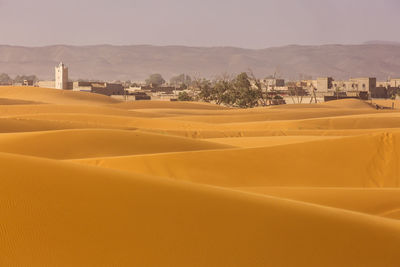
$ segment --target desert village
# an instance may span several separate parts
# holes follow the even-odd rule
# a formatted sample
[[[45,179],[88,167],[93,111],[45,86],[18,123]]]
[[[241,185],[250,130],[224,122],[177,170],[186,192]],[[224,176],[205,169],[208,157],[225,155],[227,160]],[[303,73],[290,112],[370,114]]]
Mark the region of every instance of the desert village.
[[[284,101],[275,101],[270,104],[281,104],[316,103],[340,99],[353,98],[365,100],[372,99],[394,99],[400,92],[400,78],[391,78],[386,81],[378,81],[373,77],[350,78],[349,80],[336,80],[332,77],[320,77],[316,79],[293,81],[286,82],[283,78],[268,78],[259,80],[264,90],[273,96],[280,95]],[[177,101],[179,93],[186,92],[191,95],[196,95],[196,88],[187,88],[166,84],[159,86],[154,86],[141,82],[130,84],[102,81],[69,81],[68,68],[62,61],[55,69],[55,81],[38,81],[26,80],[21,84],[15,85],[32,86],[67,90],[88,92],[105,95],[121,100],[127,100],[131,101],[140,100],[150,100]]]
[[[400,0],[323,0],[218,0],[130,0],[24,1],[0,0],[1,17],[0,70],[0,267],[400,267]]]
[[[0,259],[4,266],[101,266],[192,266],[196,258],[195,266],[329,266],[364,266],[368,267],[399,266],[400,228],[400,100],[393,99],[399,92],[400,79],[377,83],[376,78],[361,78],[338,82],[329,77],[293,82],[276,79],[255,80],[242,73],[230,85],[242,80],[246,87],[262,87],[272,100],[268,105],[245,108],[201,101],[178,100],[181,93],[196,94],[196,88],[154,87],[147,83],[129,87],[121,83],[69,81],[69,68],[62,62],[55,69],[55,81],[26,81],[20,84],[0,86],[0,198],[4,238],[0,245],[6,259]]]
[[[361,99],[341,99],[318,104],[280,105],[242,109],[202,102],[164,101],[124,101],[100,94],[68,90],[66,68],[62,64],[54,86],[60,89],[23,86],[0,86],[0,211],[3,215],[1,225],[3,240],[0,244],[2,266],[275,266],[335,267],[339,266],[400,267],[399,249],[400,245],[400,110],[376,109]],[[367,92],[376,86],[373,79],[353,81],[355,91]],[[90,91],[106,93],[108,84],[74,83]],[[336,87],[332,79],[318,79],[316,85],[327,94]]]

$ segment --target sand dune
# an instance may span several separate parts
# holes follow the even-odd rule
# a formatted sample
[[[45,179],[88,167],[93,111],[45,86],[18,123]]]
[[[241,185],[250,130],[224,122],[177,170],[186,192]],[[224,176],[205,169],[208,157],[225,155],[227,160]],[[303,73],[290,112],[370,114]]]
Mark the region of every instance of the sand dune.
[[[135,101],[131,102],[123,102],[112,105],[113,107],[125,109],[161,109],[165,108],[172,109],[190,109],[211,110],[224,110],[229,108],[224,107],[217,105],[205,103],[193,102],[179,102],[159,101]]]
[[[124,116],[143,117],[147,118],[156,117],[165,117],[165,115],[159,114],[155,114],[137,111],[127,110],[118,109],[104,106],[84,105],[60,105],[54,104],[32,105],[33,104],[27,105],[0,105],[0,117],[6,117],[22,115],[45,114],[90,114],[110,116]]]
[[[90,128],[95,128],[102,127],[99,125],[94,125],[88,122],[82,122],[60,121],[54,121],[35,119],[10,118],[9,118],[0,118],[0,133],[28,132],[39,131],[56,130],[67,129]]]
[[[150,113],[163,114],[167,114],[179,120],[213,123],[217,124],[222,123],[246,122],[255,121],[284,120],[295,120],[317,118],[331,117],[352,115],[381,113],[386,112],[393,112],[388,110],[376,110],[368,104],[360,100],[352,99],[340,100],[319,104],[305,104],[264,107],[249,109],[206,110],[200,109],[195,109],[196,105],[192,105],[193,109],[181,108],[166,108],[168,105],[164,103],[165,108],[151,109],[149,104],[144,103],[143,106],[148,108],[142,110]],[[117,105],[134,105],[132,104],[122,103]],[[155,106],[160,105],[155,103]]]
[[[31,101],[16,99],[4,98],[0,98],[0,105],[19,105],[36,104],[42,104],[39,102]]]
[[[261,131],[271,131],[278,132],[306,130],[320,131],[318,130],[350,130],[371,129],[394,128],[400,128],[400,114],[395,113],[359,115],[300,120],[267,121],[234,123],[225,123],[219,124],[202,122],[177,120],[173,117],[159,118],[155,118],[149,119],[145,116],[135,115],[131,116],[121,115],[109,115],[78,113],[42,113],[44,114],[22,115],[13,116],[16,118],[25,120],[36,119],[34,120],[62,121],[91,124],[106,125],[110,127],[122,129],[137,128],[151,130],[165,131],[169,133],[177,132],[181,131],[183,135],[197,137],[192,133],[197,133],[198,137],[206,138],[219,137],[214,135],[201,135],[205,132],[211,132],[230,133],[226,136],[238,135],[245,136],[250,132]]]
[[[12,153],[57,159],[65,159],[84,158],[114,156],[142,154],[148,154],[200,150],[227,149],[232,147],[228,145],[211,143],[211,142],[164,135],[159,135],[134,131],[92,129],[84,130],[70,130],[43,132],[12,134],[0,134],[0,152]]]
[[[355,99],[344,99],[340,100],[336,100],[323,103],[322,103],[319,105],[326,106],[340,108],[362,109],[374,109],[374,107],[372,106],[367,102],[361,100]]]
[[[380,216],[396,219],[400,219],[400,188],[316,188],[318,187],[311,188],[275,187],[250,187],[248,188],[234,188],[242,191],[268,195],[269,196],[273,196],[312,203],[325,206],[333,207],[360,212]]]
[[[304,103],[300,104],[282,105],[273,106],[270,108],[284,110],[289,109],[316,108],[338,108],[343,109],[341,108],[348,109],[375,109],[370,103],[362,100],[356,99],[341,99],[339,100],[335,100],[327,102],[324,102],[316,104],[312,103],[313,104]]]
[[[244,129],[242,130],[236,130],[232,129],[216,129],[212,130],[198,129],[185,129],[181,130],[165,129],[145,129],[148,131],[154,132],[194,138],[209,139],[231,138],[242,137],[248,138],[253,137],[261,137],[259,138],[275,136],[300,136],[304,137],[311,136],[353,136],[371,133],[392,132],[400,131],[400,128],[382,128],[360,129],[343,129],[339,130],[331,129],[321,129],[315,130],[309,129],[305,130],[299,129],[294,130],[282,129],[273,129],[259,130],[255,129],[249,130]]]
[[[388,108],[393,108],[397,110],[399,110],[400,108],[400,100],[380,99],[376,99],[372,100],[372,103]]]
[[[139,128],[152,130],[185,130],[208,129],[216,129],[211,125],[202,123],[177,121],[169,118],[152,118],[129,116],[109,115],[78,113],[46,113],[42,114],[24,115],[12,116],[16,119],[31,120],[41,120],[63,122],[86,123],[89,125],[99,125],[103,127],[109,127],[123,129]]]
[[[278,131],[299,130],[349,130],[372,129],[400,128],[400,113],[386,113],[381,114],[370,114],[346,116],[321,118],[300,120],[265,121],[259,122],[228,123],[220,125],[216,129],[249,131],[272,130]]]
[[[318,140],[323,140],[340,138],[336,136],[263,136],[261,137],[239,137],[227,138],[229,137],[221,138],[214,138],[206,139],[211,142],[222,144],[236,146],[234,147],[251,148],[262,147],[277,146],[289,144],[301,143],[313,141]]]
[[[140,266],[192,266],[314,266],[397,266],[400,262],[397,251],[400,244],[400,224],[396,221],[339,210],[289,201],[277,198],[259,196],[190,184],[186,184],[58,162],[0,154],[0,166],[3,172],[0,187],[1,211],[4,216],[2,222],[2,265],[66,265],[93,266],[97,265]]]
[[[366,109],[321,109],[318,113],[313,109],[301,108],[303,109],[290,109],[286,110],[272,109],[265,108],[264,110],[260,110],[260,112],[254,113],[239,113],[228,111],[218,115],[214,114],[212,117],[208,114],[205,116],[187,116],[191,114],[184,114],[184,116],[175,116],[174,119],[188,121],[204,122],[217,124],[222,123],[234,123],[260,121],[294,120],[318,118],[341,116],[365,114],[372,114],[376,113],[376,110]]]
[[[265,107],[244,110],[200,103],[154,101],[122,102],[100,95],[31,87],[0,87],[0,212],[2,220],[0,224],[0,265],[5,266],[313,266],[400,266],[399,248],[400,242],[400,115],[396,110],[376,110],[367,103],[357,100],[343,100],[320,104]]]
[[[398,161],[400,153],[400,133],[383,133],[377,134],[318,141],[260,148],[249,148],[218,151],[177,153],[173,154],[108,158],[81,160],[82,163],[109,168],[118,169],[188,181],[199,183],[232,187],[267,186],[297,186],[338,187],[400,187],[400,165]],[[219,166],[211,169],[210,166]]]
[[[0,86],[0,97],[16,99],[16,100],[37,101],[45,103],[58,104],[76,104],[95,105],[115,103],[118,103],[119,101],[106,96],[88,93],[86,92],[80,92],[65,90],[57,90],[45,88],[33,87],[18,87]]]

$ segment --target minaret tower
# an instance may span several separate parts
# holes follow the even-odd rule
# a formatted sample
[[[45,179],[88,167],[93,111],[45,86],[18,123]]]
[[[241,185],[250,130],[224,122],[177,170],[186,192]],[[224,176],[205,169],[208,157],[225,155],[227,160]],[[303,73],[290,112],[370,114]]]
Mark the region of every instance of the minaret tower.
[[[60,66],[55,67],[55,88],[58,89],[68,89],[68,69],[62,62],[58,65]]]

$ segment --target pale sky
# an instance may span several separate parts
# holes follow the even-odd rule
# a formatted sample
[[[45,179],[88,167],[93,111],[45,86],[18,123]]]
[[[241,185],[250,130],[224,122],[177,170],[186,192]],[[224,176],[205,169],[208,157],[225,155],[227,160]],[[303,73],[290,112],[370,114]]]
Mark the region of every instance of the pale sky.
[[[0,0],[0,44],[31,46],[38,46],[58,44],[83,45],[105,44],[122,45],[148,44],[155,45],[218,46],[230,46],[250,48],[263,48],[293,44],[356,44],[371,40],[400,41],[400,0],[245,0],[62,0]]]

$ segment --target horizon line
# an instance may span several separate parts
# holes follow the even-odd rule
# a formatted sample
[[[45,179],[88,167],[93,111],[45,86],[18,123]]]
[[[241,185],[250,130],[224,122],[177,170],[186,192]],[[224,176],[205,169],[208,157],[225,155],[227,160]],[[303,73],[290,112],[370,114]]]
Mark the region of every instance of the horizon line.
[[[343,43],[337,43],[315,44],[290,44],[271,46],[266,47],[262,48],[253,48],[230,45],[210,46],[175,44],[162,45],[158,44],[145,44],[147,43],[139,44],[113,44],[109,43],[89,44],[82,44],[82,45],[59,43],[43,45],[24,45],[10,44],[0,43],[0,46],[5,47],[35,48],[61,47],[98,47],[102,46],[117,47],[169,47],[194,48],[205,48],[209,49],[218,48],[230,48],[248,50],[262,50],[275,48],[290,47],[296,46],[303,47],[310,47],[333,46],[352,46],[375,45],[385,45],[400,46],[400,42],[390,41],[371,40],[361,43],[351,43],[347,44]]]

